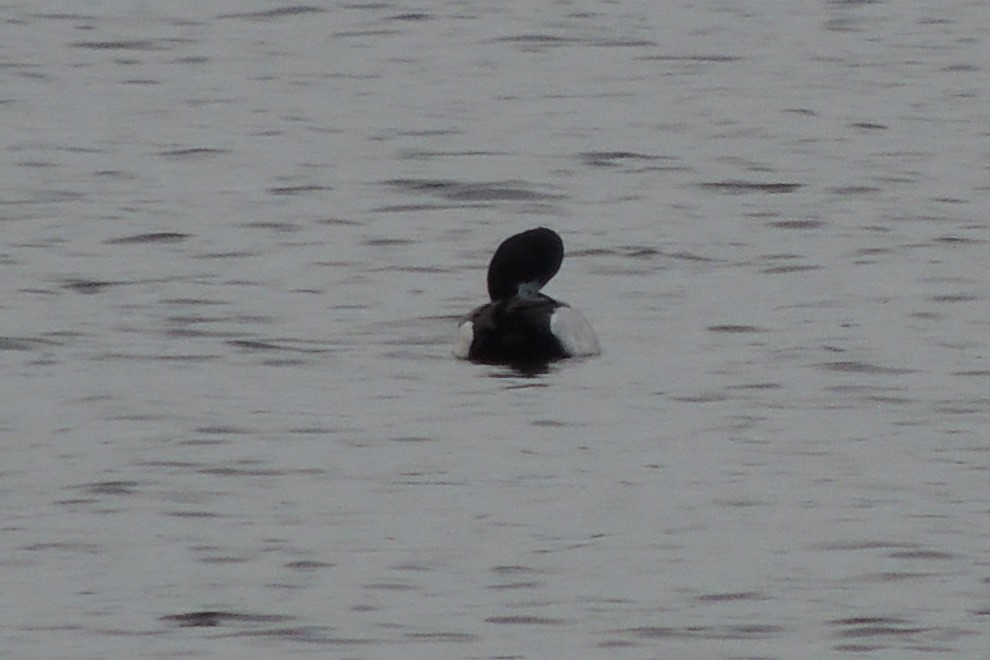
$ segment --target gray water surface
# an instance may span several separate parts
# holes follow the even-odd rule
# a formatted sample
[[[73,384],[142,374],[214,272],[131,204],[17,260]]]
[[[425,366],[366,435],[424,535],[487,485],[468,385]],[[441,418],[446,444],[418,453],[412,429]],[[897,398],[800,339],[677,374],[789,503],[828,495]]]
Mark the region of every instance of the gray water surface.
[[[0,288],[0,655],[13,658],[663,658],[988,657],[990,623],[990,213],[990,6],[981,1],[613,2],[211,2],[106,2],[10,2],[0,29]],[[569,255],[547,292],[580,308],[596,328],[605,353],[532,376],[455,361],[449,353],[457,318],[485,299],[486,262],[503,237],[540,224],[561,232]]]

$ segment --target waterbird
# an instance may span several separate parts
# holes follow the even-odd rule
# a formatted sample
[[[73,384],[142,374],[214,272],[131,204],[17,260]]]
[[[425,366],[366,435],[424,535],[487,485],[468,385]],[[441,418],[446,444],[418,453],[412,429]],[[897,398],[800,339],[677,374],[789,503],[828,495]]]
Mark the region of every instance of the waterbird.
[[[579,311],[542,293],[541,289],[556,275],[562,263],[564,254],[563,241],[557,233],[545,227],[537,227],[509,237],[500,244],[490,262],[487,275],[487,285],[490,301],[472,310],[459,324],[453,350],[456,357],[486,364],[504,364],[527,369],[565,358],[600,354],[599,343],[589,323]]]

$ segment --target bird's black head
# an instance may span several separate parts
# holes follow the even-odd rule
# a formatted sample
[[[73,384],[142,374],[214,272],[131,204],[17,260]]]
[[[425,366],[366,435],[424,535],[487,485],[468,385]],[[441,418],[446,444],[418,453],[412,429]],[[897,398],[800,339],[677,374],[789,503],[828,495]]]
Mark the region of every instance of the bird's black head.
[[[497,249],[490,263],[487,278],[488,291],[492,301],[506,300],[516,295],[533,296],[557,273],[562,263],[564,252],[562,239],[557,233],[547,228],[539,227],[508,237]]]

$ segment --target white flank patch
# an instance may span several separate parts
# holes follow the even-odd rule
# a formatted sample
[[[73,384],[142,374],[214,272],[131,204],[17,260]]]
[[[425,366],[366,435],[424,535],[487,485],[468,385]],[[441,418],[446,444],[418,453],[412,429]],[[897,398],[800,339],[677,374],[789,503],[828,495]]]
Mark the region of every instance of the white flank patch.
[[[570,307],[564,306],[555,310],[551,317],[550,324],[551,332],[557,337],[564,349],[571,356],[583,356],[596,355],[600,353],[600,349],[597,338],[590,324],[580,312]]]
[[[469,355],[471,345],[473,341],[473,322],[466,321],[459,326],[452,351],[453,355],[457,358],[462,359],[467,359]]]

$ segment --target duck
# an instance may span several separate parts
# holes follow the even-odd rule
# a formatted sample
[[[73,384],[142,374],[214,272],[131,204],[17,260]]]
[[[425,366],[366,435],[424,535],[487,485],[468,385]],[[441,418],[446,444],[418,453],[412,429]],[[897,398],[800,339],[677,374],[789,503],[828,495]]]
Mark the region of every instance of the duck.
[[[489,264],[487,275],[487,287],[490,301],[475,308],[459,322],[453,350],[454,357],[479,363],[507,365],[526,368],[567,358],[598,355],[600,348],[597,337],[583,314],[569,305],[544,294],[540,290],[559,272],[564,256],[563,240],[555,231],[545,227],[538,227],[511,236],[503,241],[496,250]]]

